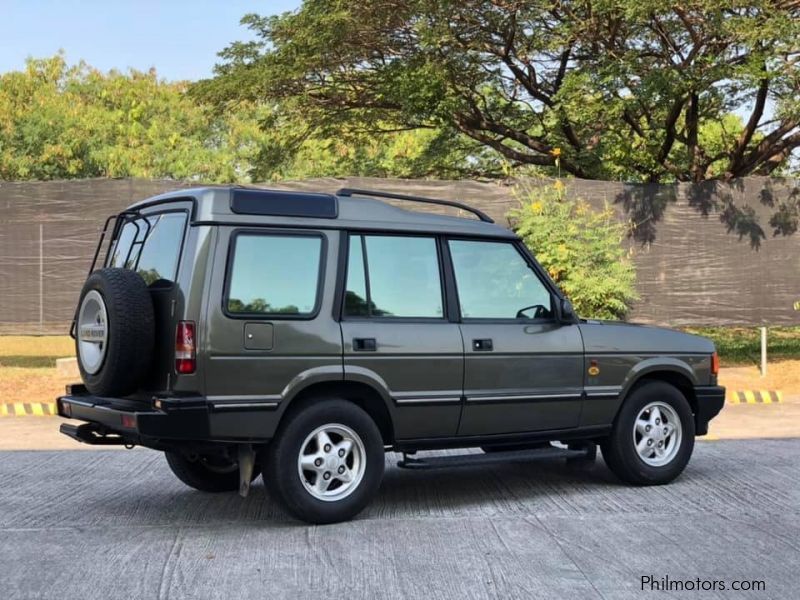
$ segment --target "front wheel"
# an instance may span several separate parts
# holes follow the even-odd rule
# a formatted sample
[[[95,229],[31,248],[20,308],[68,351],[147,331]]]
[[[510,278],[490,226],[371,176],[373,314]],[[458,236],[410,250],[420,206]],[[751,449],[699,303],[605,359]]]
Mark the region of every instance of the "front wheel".
[[[288,510],[300,519],[310,523],[324,524],[347,520],[359,513],[373,497],[381,483],[385,464],[383,441],[377,426],[367,413],[353,403],[337,399],[318,401],[305,406],[290,416],[268,447],[266,462],[269,475],[266,483]]]
[[[615,422],[611,435],[601,443],[602,456],[612,472],[625,482],[637,485],[656,485],[668,483],[680,475],[687,464],[693,451],[695,434],[694,419],[688,402],[680,390],[667,383],[659,381],[649,381],[635,388],[624,402]]]

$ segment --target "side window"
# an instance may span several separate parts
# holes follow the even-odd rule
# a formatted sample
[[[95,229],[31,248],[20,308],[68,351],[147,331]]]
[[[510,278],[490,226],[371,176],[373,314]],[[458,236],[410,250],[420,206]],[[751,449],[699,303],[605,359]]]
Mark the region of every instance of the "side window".
[[[473,318],[513,319],[518,318],[552,318],[551,293],[513,244],[501,242],[450,240],[449,247],[452,259],[462,317]]]
[[[157,281],[173,282],[176,276],[187,216],[184,212],[175,212],[155,215],[141,218],[126,223],[113,246],[107,266],[114,267],[135,269],[149,286]]]
[[[363,317],[442,318],[444,313],[441,278],[436,240],[432,237],[352,235],[349,242],[348,273],[345,297],[345,316]]]
[[[245,315],[280,315],[309,316],[315,312],[319,295],[320,272],[322,261],[322,237],[314,235],[260,234],[240,233],[233,238],[232,262],[228,276],[226,307],[229,313]]]

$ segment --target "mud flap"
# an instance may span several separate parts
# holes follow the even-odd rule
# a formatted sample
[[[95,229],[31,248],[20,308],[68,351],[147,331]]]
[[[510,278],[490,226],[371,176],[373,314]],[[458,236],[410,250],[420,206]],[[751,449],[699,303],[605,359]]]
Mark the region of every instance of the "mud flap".
[[[254,468],[255,464],[255,453],[251,444],[240,444],[238,447],[238,461],[240,478],[239,495],[244,498],[248,496]]]

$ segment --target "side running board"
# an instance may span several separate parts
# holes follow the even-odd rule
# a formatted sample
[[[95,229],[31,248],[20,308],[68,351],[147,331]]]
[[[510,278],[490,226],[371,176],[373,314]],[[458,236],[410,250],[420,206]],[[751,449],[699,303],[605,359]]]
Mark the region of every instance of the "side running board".
[[[595,461],[597,449],[596,444],[588,443],[582,447],[564,448],[554,447],[537,449],[484,453],[476,453],[415,458],[410,457],[404,452],[402,460],[398,461],[397,466],[406,469],[430,469],[456,467],[511,462],[532,461],[546,459],[565,459],[569,462],[591,463]]]

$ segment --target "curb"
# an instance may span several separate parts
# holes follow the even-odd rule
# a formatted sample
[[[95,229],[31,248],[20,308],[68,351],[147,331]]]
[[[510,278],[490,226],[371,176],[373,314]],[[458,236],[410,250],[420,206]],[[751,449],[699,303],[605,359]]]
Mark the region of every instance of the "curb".
[[[40,402],[28,402],[20,403],[0,403],[0,417],[44,416],[56,416],[56,411],[55,403],[49,402],[44,403]]]
[[[730,404],[768,404],[781,403],[783,399],[782,392],[773,390],[746,390],[742,391],[732,391],[727,394],[726,402]]]

